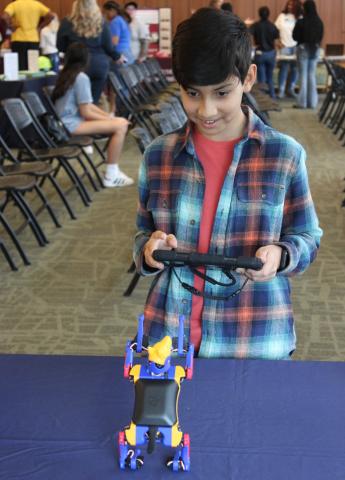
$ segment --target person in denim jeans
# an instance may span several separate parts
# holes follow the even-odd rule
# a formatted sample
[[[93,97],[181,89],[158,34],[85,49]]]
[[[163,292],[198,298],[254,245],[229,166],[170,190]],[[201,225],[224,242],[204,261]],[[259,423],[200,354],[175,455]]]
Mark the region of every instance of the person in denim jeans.
[[[280,35],[279,45],[280,47],[280,55],[285,56],[294,56],[296,53],[296,48],[297,42],[293,39],[292,34],[296,22],[302,11],[302,3],[298,0],[288,0],[284,9],[277,18],[275,24],[279,31]],[[288,96],[296,96],[295,91],[295,87],[298,76],[297,64],[295,59],[291,60],[283,59],[279,61],[280,68],[279,71],[279,89],[278,98],[284,98],[285,94],[286,86],[289,74],[290,73],[288,88]]]
[[[316,81],[316,69],[320,51],[319,46],[322,40],[324,30],[323,23],[317,13],[316,5],[313,0],[306,0],[303,5],[304,10],[304,14],[303,18],[298,20],[293,31],[293,38],[298,42],[297,51],[297,59],[300,78],[300,89],[298,97],[298,102],[295,108],[316,108],[318,103],[318,97]]]
[[[261,20],[253,24],[250,30],[254,38],[254,42],[256,47],[254,62],[257,66],[258,70],[258,83],[267,83],[269,95],[273,98],[275,98],[275,92],[273,78],[273,74],[276,58],[275,42],[279,37],[279,32],[275,25],[268,20],[270,12],[268,7],[261,7],[258,12]]]

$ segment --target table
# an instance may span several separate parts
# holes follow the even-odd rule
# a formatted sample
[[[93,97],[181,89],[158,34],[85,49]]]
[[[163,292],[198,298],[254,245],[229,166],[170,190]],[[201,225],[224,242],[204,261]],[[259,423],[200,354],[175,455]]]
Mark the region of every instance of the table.
[[[38,77],[28,78],[20,80],[7,81],[3,80],[0,81],[0,100],[7,98],[16,98],[21,96],[19,95],[23,92],[33,91],[37,93],[42,97],[42,88],[45,86],[55,85],[56,79],[56,75],[44,75],[46,76]]]
[[[345,363],[270,361],[196,360],[194,380],[182,384],[180,403],[181,428],[191,435],[191,472],[186,474],[169,472],[163,464],[170,451],[159,446],[151,457],[145,453],[145,464],[141,472],[121,471],[117,465],[113,434],[129,423],[133,401],[133,385],[122,377],[123,359],[109,357],[0,355],[0,480],[69,480],[166,479],[172,478],[228,480],[345,480]]]

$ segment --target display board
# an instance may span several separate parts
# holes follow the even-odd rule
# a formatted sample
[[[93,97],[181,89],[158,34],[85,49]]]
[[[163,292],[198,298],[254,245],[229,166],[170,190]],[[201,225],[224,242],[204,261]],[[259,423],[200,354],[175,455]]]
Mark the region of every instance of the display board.
[[[136,15],[137,19],[147,27],[149,38],[148,56],[154,56],[159,52],[165,53],[167,56],[171,54],[172,29],[171,20],[171,8],[162,8],[158,9],[138,9]]]

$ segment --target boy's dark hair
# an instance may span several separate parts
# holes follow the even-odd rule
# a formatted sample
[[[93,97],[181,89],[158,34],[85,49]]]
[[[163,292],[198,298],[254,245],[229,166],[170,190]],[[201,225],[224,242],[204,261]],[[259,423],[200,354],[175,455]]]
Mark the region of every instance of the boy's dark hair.
[[[262,20],[267,20],[269,18],[270,12],[269,8],[266,6],[262,6],[264,7],[260,7],[258,11],[259,16],[261,19]]]
[[[52,99],[54,103],[58,98],[59,98],[64,96],[67,91],[74,83],[76,78],[79,73],[85,71],[88,63],[88,48],[82,43],[74,42],[68,46],[64,59],[64,66],[62,70],[59,74],[55,87],[52,94]]]
[[[225,11],[231,12],[232,13],[233,11],[233,7],[231,3],[229,2],[225,2],[221,5],[221,9]]]
[[[200,8],[191,17],[178,25],[173,41],[172,58],[173,73],[178,83],[184,88],[194,85],[202,86],[219,84],[231,76],[236,76],[244,83],[251,61],[251,40],[250,35],[243,21],[231,13],[211,8]]]
[[[138,9],[138,4],[135,2],[130,1],[132,2],[127,2],[124,7],[126,9],[128,7],[132,7],[136,9]]]

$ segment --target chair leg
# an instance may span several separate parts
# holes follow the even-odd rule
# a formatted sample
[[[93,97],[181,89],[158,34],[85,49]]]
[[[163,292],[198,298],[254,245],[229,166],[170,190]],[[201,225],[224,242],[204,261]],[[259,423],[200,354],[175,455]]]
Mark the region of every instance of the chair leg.
[[[89,206],[89,204],[91,200],[88,194],[85,189],[85,187],[78,175],[68,162],[64,159],[59,159],[61,165],[69,177],[74,186],[78,192],[81,199],[85,206]]]
[[[133,273],[135,271],[136,267],[135,263],[133,260],[130,266],[127,271],[127,273]]]
[[[95,182],[93,178],[80,155],[77,158],[79,163],[81,166],[85,175],[86,175],[91,185],[95,191],[99,191],[99,189]],[[91,198],[90,196],[90,200],[91,202]],[[85,154],[84,152],[81,153]]]
[[[83,154],[95,175],[102,189],[103,188],[104,188],[103,182],[101,177],[91,157],[83,150]],[[99,191],[98,187],[97,190],[98,191]]]
[[[17,271],[18,269],[11,256],[8,250],[0,238],[0,249],[3,253],[12,271]]]
[[[54,211],[45,195],[41,189],[37,184],[34,188],[41,200],[44,206],[47,210],[51,217],[54,223],[57,228],[61,228],[61,225],[58,220]]]
[[[135,272],[130,283],[129,284],[127,288],[123,294],[123,296],[130,296],[135,288],[140,278],[140,275],[136,272]]]
[[[0,220],[5,229],[12,240],[17,249],[18,252],[22,259],[24,264],[26,265],[30,265],[31,264],[14,231],[10,225],[7,221],[4,215],[0,211]]]
[[[36,219],[34,214],[22,195],[18,192],[12,190],[10,193],[15,203],[18,207],[27,221],[33,233],[36,238],[39,245],[43,247],[49,242],[46,237],[44,233]]]
[[[48,177],[61,199],[67,210],[72,220],[76,220],[77,218],[60,186],[53,175],[48,175]]]
[[[98,152],[104,161],[106,160],[106,157],[100,146],[98,145],[96,140],[95,139],[94,144],[95,148]]]

